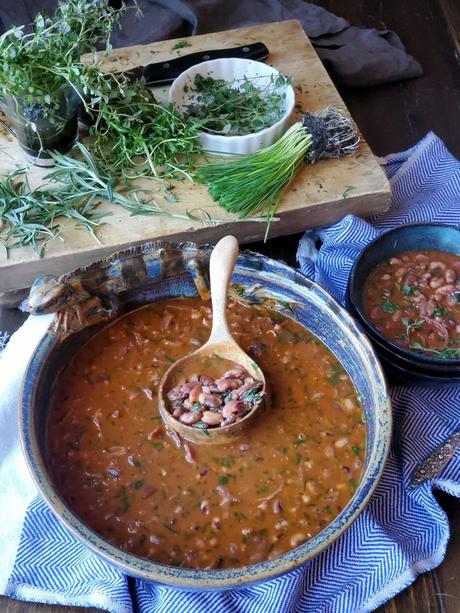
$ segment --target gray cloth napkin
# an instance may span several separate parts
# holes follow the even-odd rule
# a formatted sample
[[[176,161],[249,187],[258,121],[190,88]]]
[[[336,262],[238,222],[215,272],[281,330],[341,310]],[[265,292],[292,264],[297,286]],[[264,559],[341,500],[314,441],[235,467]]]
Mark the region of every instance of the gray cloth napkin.
[[[143,12],[143,18],[137,21],[132,10],[123,18],[123,28],[113,33],[112,42],[115,47],[143,44],[165,39],[225,30],[238,27],[291,19],[298,19],[311,39],[320,57],[337,81],[350,86],[365,86],[422,76],[422,68],[405,50],[400,38],[392,31],[353,27],[345,20],[318,6],[299,0],[137,0]],[[0,19],[5,30],[16,24],[28,23],[38,10],[52,10],[57,4],[57,0],[18,0],[13,3],[8,0],[0,0]]]

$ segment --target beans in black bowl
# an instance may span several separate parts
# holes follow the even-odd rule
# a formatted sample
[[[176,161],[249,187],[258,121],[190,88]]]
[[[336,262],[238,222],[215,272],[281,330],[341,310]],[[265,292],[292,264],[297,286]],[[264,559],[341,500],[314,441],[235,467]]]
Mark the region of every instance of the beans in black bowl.
[[[347,290],[347,303],[350,310],[364,328],[374,345],[390,377],[401,382],[423,382],[431,384],[451,383],[460,379],[460,228],[439,224],[414,224],[399,227],[384,233],[372,242],[362,251],[351,272]]]

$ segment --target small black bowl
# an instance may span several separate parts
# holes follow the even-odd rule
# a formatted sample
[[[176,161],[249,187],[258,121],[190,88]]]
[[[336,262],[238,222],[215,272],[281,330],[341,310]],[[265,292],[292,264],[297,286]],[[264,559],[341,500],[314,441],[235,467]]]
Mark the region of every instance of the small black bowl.
[[[460,255],[460,227],[433,223],[431,224],[414,224],[401,226],[384,233],[370,243],[362,252],[352,268],[348,282],[346,300],[349,311],[359,322],[369,337],[382,361],[384,367],[390,380],[401,383],[421,383],[431,385],[449,384],[460,382],[460,359],[445,359],[433,357],[403,348],[384,337],[367,318],[363,310],[363,292],[365,281],[373,269],[382,261],[407,251],[426,250],[435,250]]]

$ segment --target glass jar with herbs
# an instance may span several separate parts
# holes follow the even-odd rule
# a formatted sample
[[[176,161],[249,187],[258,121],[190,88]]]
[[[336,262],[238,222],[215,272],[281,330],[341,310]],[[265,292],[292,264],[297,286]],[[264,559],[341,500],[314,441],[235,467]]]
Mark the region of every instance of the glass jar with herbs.
[[[78,108],[80,99],[74,89],[65,85],[50,94],[34,96],[18,96],[8,95],[0,99],[0,107],[9,119],[9,128],[26,154],[36,159],[36,165],[45,165],[52,160],[48,151],[57,151],[65,154],[74,144],[78,135]]]
[[[25,152],[34,158],[36,163],[46,165],[47,160],[52,162],[51,152],[65,153],[71,148],[77,137],[77,118],[79,102],[86,97],[97,98],[93,93],[95,79],[99,74],[98,67],[101,55],[96,49],[110,50],[109,36],[121,13],[113,9],[107,0],[68,0],[59,4],[54,14],[49,16],[38,13],[31,24],[13,27],[0,37],[0,107],[6,116],[4,123],[17,138],[19,144]],[[82,61],[82,54],[93,52],[94,62],[88,64]]]

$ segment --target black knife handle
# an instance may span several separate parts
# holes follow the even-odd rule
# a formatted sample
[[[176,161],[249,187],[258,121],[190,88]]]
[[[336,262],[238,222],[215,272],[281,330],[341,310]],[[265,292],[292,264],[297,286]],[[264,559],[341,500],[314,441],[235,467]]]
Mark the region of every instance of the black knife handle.
[[[150,64],[144,67],[143,76],[147,84],[152,85],[160,85],[170,83],[188,68],[204,61],[223,58],[230,58],[234,57],[251,59],[256,60],[263,60],[267,58],[269,54],[268,48],[261,42],[245,45],[228,49],[223,49],[204,51],[188,54],[163,62]]]

